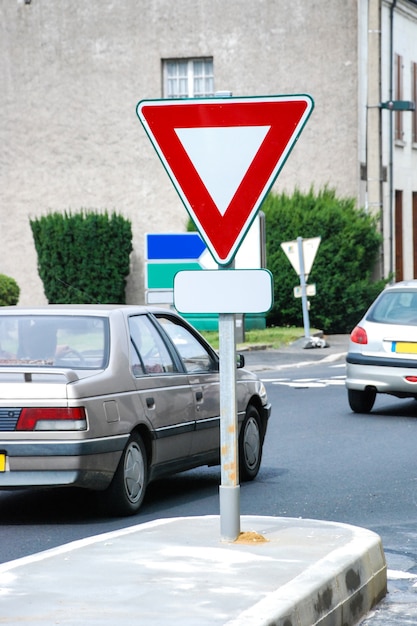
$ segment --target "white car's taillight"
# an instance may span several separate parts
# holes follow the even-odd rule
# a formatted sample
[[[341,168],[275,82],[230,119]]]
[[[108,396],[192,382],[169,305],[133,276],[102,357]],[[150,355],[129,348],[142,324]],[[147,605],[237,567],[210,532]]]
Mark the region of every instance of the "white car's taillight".
[[[87,426],[86,420],[86,416],[84,407],[67,408],[44,408],[39,407],[35,408],[23,408],[17,423],[16,430],[21,431],[47,430],[74,431],[86,430]]]
[[[356,326],[351,333],[350,338],[351,341],[355,343],[363,345],[368,343],[367,333],[366,332],[362,327],[358,326]]]

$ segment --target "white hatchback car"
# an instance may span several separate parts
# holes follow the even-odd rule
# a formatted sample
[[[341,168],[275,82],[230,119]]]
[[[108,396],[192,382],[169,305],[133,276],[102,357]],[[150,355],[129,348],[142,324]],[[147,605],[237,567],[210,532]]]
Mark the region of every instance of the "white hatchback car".
[[[377,393],[388,394],[401,398],[417,398],[417,280],[400,282],[388,287],[380,294],[351,334],[348,353],[346,358],[347,366],[347,375],[346,382],[349,404],[353,411],[359,413],[368,413],[372,410]]]
[[[166,309],[110,305],[50,305],[36,308],[0,307],[0,489],[37,486],[75,485],[99,491],[111,511],[118,514],[133,514],[141,507],[147,485],[151,480],[202,465],[216,465],[220,460],[219,360],[216,353],[202,337],[178,315]],[[237,372],[237,408],[239,428],[239,471],[241,480],[252,480],[258,473],[270,409],[263,383],[252,373],[240,367]]]

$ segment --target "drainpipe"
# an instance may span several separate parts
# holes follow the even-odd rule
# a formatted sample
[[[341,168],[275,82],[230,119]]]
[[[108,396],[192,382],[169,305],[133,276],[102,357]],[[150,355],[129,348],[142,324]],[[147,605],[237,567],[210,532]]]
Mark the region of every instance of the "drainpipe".
[[[384,211],[383,190],[382,143],[382,117],[380,105],[381,97],[381,8],[382,0],[368,0],[367,32],[367,99],[366,132],[366,205],[368,210],[377,215],[380,220],[380,227],[381,233],[385,233],[385,240],[389,235],[389,224],[385,225],[388,210]],[[380,250],[378,265],[375,265],[374,274],[377,278],[384,276],[384,245],[382,244]]]
[[[394,191],[393,178],[393,158],[394,148],[393,125],[393,119],[394,111],[390,109],[389,114],[389,240],[390,254],[389,271],[390,279],[395,281],[394,272],[394,216],[393,214],[394,210],[393,195]],[[389,73],[389,100],[393,101],[393,76],[394,54],[394,34],[393,30],[394,24],[394,13],[397,2],[397,0],[392,0],[392,3],[390,7],[390,58]]]

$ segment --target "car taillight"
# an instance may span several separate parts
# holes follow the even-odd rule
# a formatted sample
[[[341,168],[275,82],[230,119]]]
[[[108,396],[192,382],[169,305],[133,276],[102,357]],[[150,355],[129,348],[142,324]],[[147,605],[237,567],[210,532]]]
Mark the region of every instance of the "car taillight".
[[[356,326],[351,333],[350,338],[351,341],[358,344],[367,344],[368,342],[367,333],[362,327]]]
[[[413,383],[417,383],[417,376],[406,376],[405,379],[406,380],[409,382]]]
[[[59,430],[63,431],[70,430],[86,430],[86,417],[84,407],[66,408],[48,408],[23,408],[20,415],[16,428],[16,430],[22,431],[45,430]]]

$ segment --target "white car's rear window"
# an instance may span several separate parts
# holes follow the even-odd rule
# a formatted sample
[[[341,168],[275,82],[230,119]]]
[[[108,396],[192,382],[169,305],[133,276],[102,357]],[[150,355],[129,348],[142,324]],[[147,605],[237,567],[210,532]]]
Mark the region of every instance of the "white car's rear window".
[[[395,291],[383,293],[371,309],[367,317],[368,320],[386,324],[417,325],[417,293],[414,291],[403,291],[395,290]]]
[[[12,315],[8,316],[0,316],[0,367],[13,366],[31,366],[82,369],[99,369],[104,368],[108,360],[108,320],[102,317],[51,315],[45,316],[35,315]]]

